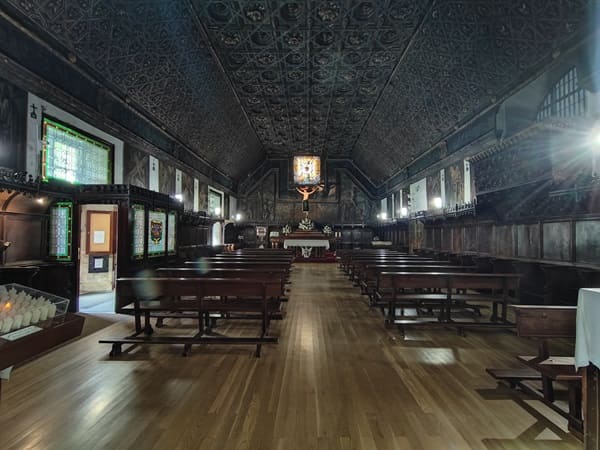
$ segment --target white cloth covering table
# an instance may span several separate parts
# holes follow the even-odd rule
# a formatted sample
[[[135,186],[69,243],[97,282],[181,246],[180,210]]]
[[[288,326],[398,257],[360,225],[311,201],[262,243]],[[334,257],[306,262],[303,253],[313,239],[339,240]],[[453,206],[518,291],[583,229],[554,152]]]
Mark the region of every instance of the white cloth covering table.
[[[576,332],[575,363],[576,367],[586,367],[591,363],[600,368],[600,288],[583,288],[579,290],[578,299],[576,323]]]
[[[303,257],[308,258],[310,256],[312,249],[316,247],[328,249],[330,248],[329,241],[328,239],[285,239],[283,245],[284,249],[291,247],[301,247]]]

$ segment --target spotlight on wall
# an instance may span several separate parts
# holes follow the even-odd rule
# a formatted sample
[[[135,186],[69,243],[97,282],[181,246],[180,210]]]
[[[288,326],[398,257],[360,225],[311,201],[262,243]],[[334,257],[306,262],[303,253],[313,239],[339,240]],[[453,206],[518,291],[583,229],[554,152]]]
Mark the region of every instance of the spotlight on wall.
[[[235,216],[235,221],[239,221],[238,222],[242,219],[242,215],[240,213],[236,213]]]
[[[214,213],[216,216],[220,216],[221,214],[221,209],[220,207],[216,207],[214,210]]]
[[[175,194],[174,198],[180,202],[183,202],[183,198],[182,194]]]
[[[38,197],[37,199],[36,197],[36,202],[43,205],[45,203],[45,199],[42,197]]]
[[[407,217],[408,215],[408,209],[407,207],[403,207],[400,209],[400,213],[401,217]]]
[[[441,197],[435,197],[432,202],[435,209],[441,209],[443,204],[442,201]]]

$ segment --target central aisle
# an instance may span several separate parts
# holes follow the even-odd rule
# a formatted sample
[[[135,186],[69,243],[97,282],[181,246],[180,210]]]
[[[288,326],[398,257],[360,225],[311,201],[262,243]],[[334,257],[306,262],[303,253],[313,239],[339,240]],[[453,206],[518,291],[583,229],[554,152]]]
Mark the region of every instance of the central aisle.
[[[253,358],[253,347],[213,346],[195,347],[188,358],[180,357],[180,347],[144,347],[113,361],[106,356],[110,347],[96,343],[101,336],[122,335],[131,324],[119,323],[58,350],[15,371],[0,404],[0,449],[34,446],[56,449],[243,449],[443,449],[492,448],[553,449],[580,448],[582,444],[563,432],[565,422],[556,417],[556,426],[518,396],[506,388],[498,388],[484,368],[515,365],[514,354],[532,351],[535,345],[505,332],[470,333],[463,339],[450,330],[418,331],[402,340],[396,330],[385,330],[380,313],[367,307],[364,299],[334,264],[295,264],[285,320],[274,324],[272,333],[280,335],[280,344],[264,346],[261,359]]]

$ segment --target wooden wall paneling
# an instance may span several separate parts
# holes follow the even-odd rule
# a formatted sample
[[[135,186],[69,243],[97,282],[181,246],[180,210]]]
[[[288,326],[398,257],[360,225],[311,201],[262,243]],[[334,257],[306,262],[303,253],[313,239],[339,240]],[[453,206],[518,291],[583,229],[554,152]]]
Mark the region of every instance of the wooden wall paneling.
[[[519,257],[540,259],[540,223],[532,223],[530,224],[521,224],[515,225],[516,243],[516,248],[515,255]]]
[[[580,220],[575,222],[575,261],[579,262],[595,264],[600,264],[600,220],[596,219],[597,220]]]
[[[572,244],[571,222],[567,221],[560,222],[547,222],[543,223],[543,245],[544,259],[563,261],[570,261]]]
[[[493,237],[493,225],[490,223],[481,223],[477,225],[477,232],[478,252],[488,254],[492,253]]]

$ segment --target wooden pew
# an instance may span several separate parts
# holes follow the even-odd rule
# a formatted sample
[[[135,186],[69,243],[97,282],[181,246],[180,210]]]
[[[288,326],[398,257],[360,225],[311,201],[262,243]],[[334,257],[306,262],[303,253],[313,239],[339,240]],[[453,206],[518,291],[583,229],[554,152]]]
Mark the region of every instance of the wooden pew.
[[[384,264],[388,263],[393,264],[418,264],[433,263],[434,260],[418,257],[408,257],[400,255],[390,255],[386,256],[365,257],[351,258],[346,264],[346,273],[351,280],[355,280],[360,267],[366,264]]]
[[[418,259],[413,259],[390,257],[392,258],[386,258],[360,259],[354,260],[350,263],[349,268],[350,279],[355,282],[356,285],[359,285],[362,278],[366,266],[371,265],[380,265],[401,266],[399,265],[414,266],[432,265],[443,266],[450,266],[451,263],[447,261],[441,261]]]
[[[538,354],[533,356],[517,356],[518,360],[524,364],[525,368],[494,369],[490,368],[485,370],[495,379],[508,382],[511,387],[518,387],[539,399],[568,420],[570,430],[581,439],[583,428],[583,424],[581,411],[582,401],[582,376],[575,368],[574,357],[552,356],[549,350],[549,340],[559,338],[574,338],[576,327],[576,306],[542,305],[511,305],[515,312],[517,334],[521,337],[536,339],[538,343]],[[555,404],[555,397],[554,382],[566,383],[568,390],[568,411]],[[539,389],[532,383],[540,383]]]
[[[376,288],[378,274],[382,272],[476,272],[477,266],[457,266],[446,264],[438,264],[426,262],[423,264],[413,263],[415,264],[396,264],[392,263],[374,264],[369,262],[359,268],[359,282],[361,289],[361,294],[369,296],[371,305],[374,303],[374,295]]]
[[[403,332],[405,326],[416,325],[431,325],[454,326],[463,336],[465,328],[481,327],[508,328],[515,326],[507,320],[507,307],[509,303],[518,300],[520,275],[514,274],[505,274],[426,272],[380,272],[378,275],[375,295],[377,304],[388,307],[386,325],[397,324]],[[492,303],[492,314],[488,322],[457,320],[452,319],[452,309],[471,309],[470,301]],[[430,310],[439,309],[437,321],[425,320],[418,320],[419,316],[409,319],[404,316],[396,318],[396,309],[399,304],[417,309],[425,307]],[[428,289],[436,289],[440,292],[422,292]],[[466,290],[467,293],[458,293],[454,291]],[[497,311],[502,306],[501,314]],[[480,290],[492,291],[487,293]]]
[[[207,261],[188,261],[184,262],[184,266],[195,267],[202,270],[206,269],[229,268],[251,269],[260,268],[264,270],[273,270],[284,269],[289,276],[291,264],[287,262],[255,261],[218,260],[218,261],[209,260]]]
[[[116,312],[134,315],[135,330],[133,334],[122,338],[104,338],[99,342],[112,344],[111,356],[121,354],[123,344],[183,344],[185,356],[194,344],[249,344],[256,345],[256,357],[260,356],[261,345],[265,343],[277,343],[277,338],[268,335],[271,316],[279,310],[280,303],[276,298],[280,291],[280,280],[264,280],[221,278],[183,278],[151,277],[147,278],[117,278],[116,297]],[[215,335],[210,328],[210,316],[212,312],[225,313],[257,313],[261,322],[260,335],[253,337],[239,337]],[[190,317],[196,319],[198,324],[198,333],[193,336],[155,336],[149,318],[159,316],[166,317]]]
[[[271,268],[256,267],[252,268],[213,268],[203,272],[199,272],[196,268],[187,266],[185,267],[164,267],[156,269],[156,273],[158,277],[181,278],[247,278],[272,281],[279,280],[281,288],[277,298],[283,302],[287,301],[285,294],[285,286],[288,273],[285,268],[279,268],[275,269]]]

